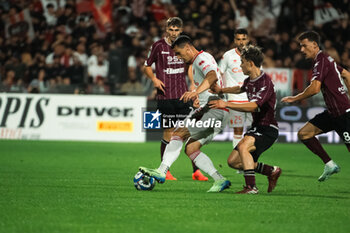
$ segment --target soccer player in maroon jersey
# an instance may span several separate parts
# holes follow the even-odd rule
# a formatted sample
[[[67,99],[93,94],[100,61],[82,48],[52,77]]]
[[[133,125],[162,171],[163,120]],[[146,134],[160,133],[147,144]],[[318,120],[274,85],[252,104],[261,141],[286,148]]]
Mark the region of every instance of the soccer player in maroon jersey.
[[[343,84],[345,84],[349,93],[350,87],[350,72],[337,65],[333,59],[320,49],[320,37],[318,33],[313,31],[308,31],[301,34],[298,39],[301,47],[301,51],[306,57],[313,60],[313,71],[310,85],[301,93],[294,96],[290,96],[282,98],[281,102],[287,103],[291,103],[305,99],[314,95],[322,91],[327,110],[317,115],[306,123],[298,132],[298,137],[307,147],[310,150],[321,158],[325,165],[323,174],[317,179],[320,181],[326,181],[331,175],[340,171],[340,167],[334,162],[323,148],[319,141],[315,136],[335,130],[345,143],[350,152],[350,101],[345,88]]]
[[[190,105],[178,99],[188,90],[186,80],[186,67],[184,62],[176,56],[174,52],[171,48],[171,44],[175,41],[182,31],[183,23],[181,19],[177,17],[172,17],[167,20],[166,25],[166,36],[153,44],[148,57],[144,65],[144,72],[148,78],[152,80],[155,88],[157,88],[157,109],[165,116],[174,116],[176,117],[170,120],[183,120],[190,112]],[[165,149],[170,140],[174,128],[163,128],[163,137],[161,141],[161,159],[162,161]],[[209,179],[203,175],[196,165],[192,161],[193,171],[192,178],[195,180],[207,181]],[[168,170],[166,177],[167,180],[176,180]],[[194,85],[192,76],[189,76],[191,83],[191,89],[193,89]],[[155,63],[155,73],[154,75],[151,65]],[[162,120],[168,121],[163,116]],[[166,123],[164,125],[168,126],[170,124]]]
[[[241,56],[241,67],[244,74],[250,76],[244,80],[242,87],[238,86],[224,88],[214,87],[215,93],[228,93],[237,94],[246,92],[248,97],[249,103],[239,103],[227,102],[220,100],[211,101],[209,104],[211,108],[229,108],[238,111],[251,112],[253,119],[252,125],[243,138],[233,150],[228,158],[228,165],[235,169],[243,170],[246,185],[242,191],[236,192],[240,194],[258,194],[258,190],[255,181],[255,172],[267,176],[269,185],[267,191],[270,192],[275,188],[278,179],[282,172],[280,168],[276,166],[271,166],[257,161],[259,156],[265,151],[272,146],[278,137],[278,125],[275,117],[276,95],[273,84],[270,77],[264,72],[260,68],[263,61],[263,55],[260,48],[251,45],[244,47]]]

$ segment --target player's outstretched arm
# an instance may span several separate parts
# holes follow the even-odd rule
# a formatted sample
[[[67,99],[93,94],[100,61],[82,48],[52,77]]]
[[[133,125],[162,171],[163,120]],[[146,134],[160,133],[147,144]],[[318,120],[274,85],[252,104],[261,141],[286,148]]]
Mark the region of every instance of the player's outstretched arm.
[[[212,108],[222,109],[223,108],[229,108],[237,111],[246,112],[254,112],[258,109],[258,105],[254,102],[242,103],[236,103],[226,102],[222,100],[214,100],[209,102],[209,107]]]
[[[343,78],[348,91],[348,94],[350,94],[350,72],[345,69],[344,68],[341,74],[342,78]]]
[[[241,87],[239,86],[234,86],[232,87],[222,88],[222,92],[225,93],[238,94],[242,93]]]
[[[241,88],[240,86],[236,86],[225,88],[223,88],[219,87],[216,83],[210,88],[209,92],[215,94],[230,93],[234,94],[238,94],[242,93]]]
[[[288,96],[281,99],[281,102],[284,103],[291,103],[305,99],[319,93],[319,92],[321,88],[321,82],[317,80],[313,80],[308,87],[306,87],[304,91],[295,96]]]
[[[193,91],[195,88],[195,86],[193,76],[192,69],[192,65],[193,64],[189,65],[188,70],[188,78],[190,82],[190,84],[189,91]]]

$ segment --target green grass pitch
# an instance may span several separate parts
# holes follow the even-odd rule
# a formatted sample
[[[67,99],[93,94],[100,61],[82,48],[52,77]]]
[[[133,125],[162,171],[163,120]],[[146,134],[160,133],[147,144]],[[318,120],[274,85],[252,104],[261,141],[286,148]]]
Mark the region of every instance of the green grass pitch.
[[[204,182],[192,181],[191,176],[192,171],[189,159],[182,153],[171,169],[179,181],[168,181],[164,184],[157,184],[153,191],[138,191],[134,188],[132,180],[139,166],[159,167],[159,143],[154,142],[142,143],[117,143],[30,141],[11,141],[1,140],[0,145],[0,233],[71,233],[98,233],[112,233],[147,232],[153,233],[186,232],[238,232],[319,233],[327,232],[336,233],[350,233],[350,155],[344,145],[325,145],[326,149],[342,169],[340,173],[333,176],[325,182],[321,183],[316,180],[323,170],[323,163],[301,144],[276,144],[261,156],[260,160],[267,163],[281,166],[283,173],[276,188],[271,194],[267,193],[267,178],[257,174],[257,185],[260,191],[260,195],[238,195],[233,193],[242,189],[244,178],[226,165],[226,159],[231,149],[231,143],[214,142],[204,147],[203,151],[211,157],[217,169],[232,182],[231,188],[221,193],[206,193],[214,181]]]

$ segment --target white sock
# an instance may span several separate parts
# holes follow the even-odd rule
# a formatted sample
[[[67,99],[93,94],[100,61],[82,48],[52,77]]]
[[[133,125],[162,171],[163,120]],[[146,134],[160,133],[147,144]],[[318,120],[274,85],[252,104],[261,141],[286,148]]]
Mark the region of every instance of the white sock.
[[[161,163],[159,168],[158,169],[159,171],[165,174],[166,174],[170,167],[163,163]]]
[[[196,158],[194,158],[193,162],[194,162],[196,166],[211,176],[215,181],[223,178],[218,171],[217,171],[209,157],[202,152],[200,152]]]
[[[171,166],[176,160],[179,156],[183,145],[183,141],[178,137],[177,136],[174,140],[172,137],[172,139],[166,147],[166,149],[165,149],[162,162],[159,168],[158,169],[165,174]]]
[[[235,135],[234,136],[232,141],[233,145],[233,148],[235,148],[238,144],[242,138],[242,135],[237,135],[239,136]]]
[[[333,167],[337,165],[333,160],[331,160],[327,162],[326,165],[330,167]]]

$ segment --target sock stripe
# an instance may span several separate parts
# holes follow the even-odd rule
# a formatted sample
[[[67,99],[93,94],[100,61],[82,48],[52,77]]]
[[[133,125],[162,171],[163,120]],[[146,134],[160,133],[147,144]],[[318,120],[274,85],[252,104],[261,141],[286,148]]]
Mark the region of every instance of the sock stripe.
[[[255,173],[253,169],[248,169],[250,170],[244,170],[244,176],[255,176]]]
[[[183,143],[183,139],[179,136],[173,136],[172,135],[171,140],[175,140],[182,141]]]
[[[169,145],[169,142],[163,139],[161,139],[161,143],[163,143],[167,145],[168,143]]]
[[[198,151],[196,151],[189,155],[188,157],[193,161],[201,152],[199,149]]]

